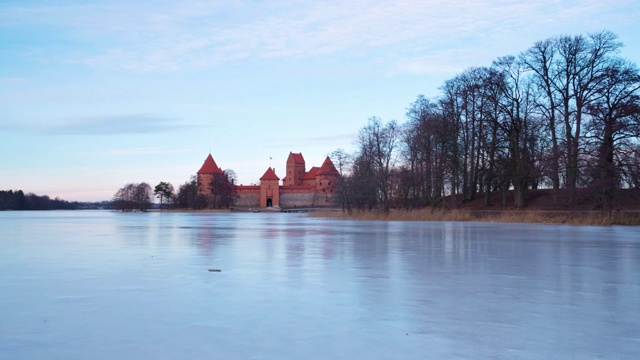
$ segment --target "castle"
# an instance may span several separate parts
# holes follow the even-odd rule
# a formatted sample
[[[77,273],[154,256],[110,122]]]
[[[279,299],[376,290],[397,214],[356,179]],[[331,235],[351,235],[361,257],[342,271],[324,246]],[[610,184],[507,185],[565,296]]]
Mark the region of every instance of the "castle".
[[[336,202],[336,189],[337,181],[340,175],[328,156],[320,167],[313,167],[306,172],[305,161],[301,153],[290,153],[286,163],[286,174],[280,185],[280,179],[276,174],[273,168],[269,167],[260,179],[260,185],[232,185],[237,195],[235,205],[242,207],[273,207],[292,208],[299,207],[325,207],[334,206]],[[218,166],[210,153],[197,173],[198,193],[207,196],[213,193],[216,175],[222,175],[223,171]]]

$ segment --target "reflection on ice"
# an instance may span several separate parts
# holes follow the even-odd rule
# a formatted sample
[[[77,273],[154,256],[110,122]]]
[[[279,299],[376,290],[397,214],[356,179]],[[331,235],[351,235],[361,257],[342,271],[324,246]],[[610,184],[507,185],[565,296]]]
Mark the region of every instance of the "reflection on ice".
[[[189,214],[169,213],[129,214],[88,212],[0,212],[0,286],[0,353],[3,358],[55,359],[176,358],[273,359],[361,359],[488,358],[519,359],[573,358],[635,359],[640,351],[640,244],[636,228],[526,225],[520,224],[361,222],[324,220],[289,214]]]

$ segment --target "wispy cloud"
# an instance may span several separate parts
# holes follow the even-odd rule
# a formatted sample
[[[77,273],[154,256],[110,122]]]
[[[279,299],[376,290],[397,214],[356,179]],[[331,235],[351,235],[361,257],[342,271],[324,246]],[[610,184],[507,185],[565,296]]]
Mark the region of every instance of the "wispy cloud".
[[[193,125],[185,124],[178,119],[161,117],[149,115],[130,114],[126,115],[98,116],[69,119],[47,123],[29,124],[31,123],[8,123],[1,126],[0,129],[5,132],[22,132],[39,133],[49,135],[90,135],[102,136],[109,135],[150,134],[163,133],[188,129],[194,127]]]
[[[344,133],[332,135],[301,137],[293,139],[274,139],[271,141],[270,148],[275,149],[282,149],[289,150],[298,148],[299,149],[307,148],[311,146],[321,146],[329,150],[333,150],[344,145],[353,143],[357,138],[358,134],[354,132],[355,133]]]
[[[26,78],[16,77],[0,77],[0,85],[14,85],[18,84],[25,83],[28,81]]]
[[[489,0],[465,1],[429,0],[379,1],[355,0],[350,1],[218,2],[187,1],[179,2],[115,2],[59,7],[0,7],[0,26],[16,26],[22,20],[28,23],[22,26],[40,25],[64,30],[72,41],[96,44],[88,53],[66,53],[66,61],[104,68],[122,68],[133,71],[168,71],[215,66],[228,61],[251,58],[294,58],[319,56],[340,53],[355,56],[376,54],[385,59],[399,72],[404,58],[411,59],[421,58],[425,64],[438,65],[427,61],[443,51],[462,47],[464,42],[475,41],[501,47],[508,38],[522,49],[522,37],[540,32],[540,24],[562,23],[580,21],[597,15],[606,8],[637,9],[633,2],[625,1],[610,3],[594,0],[566,3],[555,0],[531,1],[499,1]],[[408,66],[407,72],[416,72],[416,66]]]
[[[357,139],[358,134],[354,132],[355,133],[345,133],[332,135],[322,136],[318,136],[303,138],[302,141],[306,144],[316,144],[335,143],[344,144],[345,142],[349,143]]]
[[[48,132],[56,134],[81,135],[112,135],[135,134],[147,134],[168,132],[177,130],[185,127],[176,119],[150,116],[146,115],[118,115],[114,116],[91,117],[72,120],[67,122],[55,125],[49,127]]]
[[[166,149],[151,147],[143,147],[141,148],[134,148],[122,149],[110,151],[103,153],[103,155],[110,156],[130,156],[153,155],[179,154],[192,152],[196,149]]]

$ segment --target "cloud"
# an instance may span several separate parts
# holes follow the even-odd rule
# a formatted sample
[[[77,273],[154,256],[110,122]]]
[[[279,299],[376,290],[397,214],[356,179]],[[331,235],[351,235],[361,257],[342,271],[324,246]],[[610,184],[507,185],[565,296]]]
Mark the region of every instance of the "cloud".
[[[0,77],[0,85],[7,85],[14,86],[18,84],[26,83],[28,81],[26,78],[18,77]]]
[[[176,119],[150,116],[148,115],[116,115],[114,116],[91,117],[72,120],[67,122],[49,127],[48,132],[56,134],[75,135],[115,135],[164,133],[186,128]]]
[[[358,136],[357,132],[352,133],[346,133],[333,135],[321,136],[309,137],[302,139],[304,142],[304,144],[319,144],[321,145],[327,143],[343,143],[347,141],[351,142],[356,140]]]
[[[129,114],[131,115],[118,115],[86,117],[65,120],[51,124],[40,124],[10,123],[4,124],[0,129],[6,132],[22,132],[39,133],[49,135],[95,135],[99,136],[112,135],[145,134],[151,134],[173,132],[188,129],[193,127],[193,125],[185,124],[178,119],[161,117],[149,115]]]
[[[446,74],[450,76],[463,71],[467,68],[469,63],[476,63],[488,66],[495,54],[488,54],[488,63],[477,63],[481,58],[486,56],[477,52],[466,50],[447,50],[445,51],[439,51],[428,55],[420,56],[413,56],[401,57],[394,59],[389,69],[389,75],[403,74],[424,75],[428,75],[432,76]]]
[[[288,151],[292,149],[301,148],[317,147],[319,146],[323,148],[331,149],[331,147],[344,147],[345,143],[350,144],[355,142],[358,136],[357,132],[352,133],[346,133],[331,135],[326,135],[303,137],[299,137],[292,139],[276,138],[269,142],[269,147],[272,149],[285,149]]]
[[[102,155],[111,156],[127,156],[150,155],[158,155],[175,154],[179,154],[192,152],[196,149],[165,149],[149,147],[142,148],[136,148],[122,149],[106,152]]]
[[[511,48],[523,49],[532,41],[555,35],[559,29],[575,28],[577,32],[584,31],[575,24],[593,26],[591,19],[603,14],[620,13],[631,19],[640,11],[633,1],[608,2],[588,0],[578,2],[490,0],[459,1],[437,0],[387,0],[246,2],[242,1],[152,1],[133,2],[116,0],[111,2],[81,3],[58,7],[20,5],[0,7],[0,26],[26,26],[33,28],[53,29],[71,42],[89,45],[80,50],[58,51],[51,50],[51,57],[60,61],[100,68],[120,68],[128,71],[165,72],[212,67],[225,63],[247,59],[305,58],[337,54],[386,60],[396,73],[402,69],[395,59],[415,59],[433,56],[450,49],[477,48],[481,44],[497,49],[496,57]],[[414,61],[414,65],[406,65],[407,73],[423,72],[425,67]]]

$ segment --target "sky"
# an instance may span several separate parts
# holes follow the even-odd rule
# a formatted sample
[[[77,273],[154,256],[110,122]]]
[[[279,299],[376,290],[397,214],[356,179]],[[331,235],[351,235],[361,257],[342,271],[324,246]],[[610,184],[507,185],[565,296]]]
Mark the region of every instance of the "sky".
[[[403,123],[408,106],[420,95],[436,97],[442,84],[471,66],[489,66],[497,57],[521,53],[537,41],[560,35],[585,35],[603,30],[613,31],[624,45],[620,55],[637,64],[640,60],[640,2],[636,0],[532,1],[483,0],[309,1],[120,1],[58,1],[0,0],[0,190],[18,190],[73,201],[108,201],[119,188],[130,182],[148,182],[152,187],[165,180],[177,188],[197,172],[210,152],[221,169],[233,169],[240,184],[255,184],[270,165],[282,177],[289,152],[302,152],[308,168],[320,165],[328,154],[341,147],[351,153],[359,130],[374,116]]]

